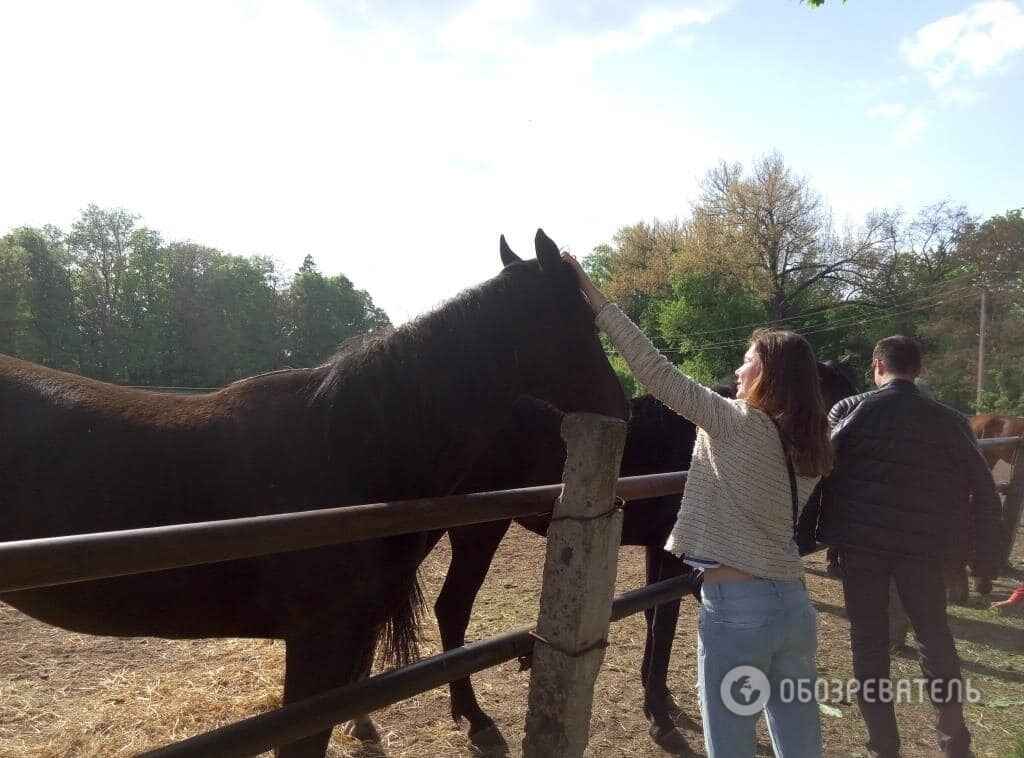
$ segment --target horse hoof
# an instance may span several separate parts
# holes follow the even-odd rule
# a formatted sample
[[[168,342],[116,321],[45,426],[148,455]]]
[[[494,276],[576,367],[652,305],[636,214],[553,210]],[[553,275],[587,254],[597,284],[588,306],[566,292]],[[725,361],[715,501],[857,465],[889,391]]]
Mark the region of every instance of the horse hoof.
[[[679,730],[673,726],[669,728],[662,727],[655,723],[652,723],[649,730],[650,736],[657,745],[667,752],[673,755],[687,757],[695,755],[685,738]]]
[[[666,694],[661,702],[659,714],[664,714],[655,717],[650,707],[644,706],[644,714],[651,726],[651,733],[653,738],[655,730],[666,731],[672,728],[671,726],[656,726],[659,722],[663,725],[667,721],[676,727],[682,726],[688,729],[701,729],[700,725],[691,718],[679,705],[671,694]]]
[[[670,694],[666,696],[664,703],[666,712],[670,718],[674,721],[685,714],[683,710],[675,700],[673,696]]]
[[[359,740],[364,742],[379,743],[381,740],[380,734],[371,718],[367,716],[360,716],[348,722],[344,729],[345,734]]]
[[[492,725],[469,734],[470,740],[477,754],[489,758],[502,758],[508,755],[509,751],[508,745],[497,726]]]

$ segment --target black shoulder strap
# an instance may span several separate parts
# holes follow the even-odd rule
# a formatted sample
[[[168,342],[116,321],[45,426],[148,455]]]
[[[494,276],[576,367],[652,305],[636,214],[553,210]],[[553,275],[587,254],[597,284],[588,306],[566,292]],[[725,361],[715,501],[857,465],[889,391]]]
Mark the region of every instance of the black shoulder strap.
[[[786,448],[778,422],[774,418],[770,417],[777,430],[785,459],[789,478],[791,494],[792,521],[794,532],[796,531],[799,510],[798,503],[797,487],[795,471],[791,460]]]

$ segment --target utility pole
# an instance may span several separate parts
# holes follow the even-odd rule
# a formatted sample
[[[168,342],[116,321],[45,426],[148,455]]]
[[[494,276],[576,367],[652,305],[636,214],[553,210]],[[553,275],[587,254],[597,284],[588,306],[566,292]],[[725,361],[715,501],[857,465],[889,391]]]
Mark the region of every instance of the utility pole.
[[[986,311],[987,289],[984,283],[981,287],[980,312],[979,343],[978,348],[978,362],[977,385],[976,404],[975,413],[981,413],[983,385],[984,385],[984,370],[986,327]]]

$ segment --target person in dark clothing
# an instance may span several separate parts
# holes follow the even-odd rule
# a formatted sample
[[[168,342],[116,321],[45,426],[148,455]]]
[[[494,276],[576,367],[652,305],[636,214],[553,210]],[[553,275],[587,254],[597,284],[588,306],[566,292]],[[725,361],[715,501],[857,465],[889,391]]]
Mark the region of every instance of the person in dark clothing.
[[[879,389],[840,401],[830,412],[837,466],[826,481],[818,527],[818,540],[838,549],[852,644],[854,674],[861,688],[857,699],[868,730],[868,753],[874,758],[895,758],[900,746],[894,703],[886,688],[891,687],[889,645],[889,584],[893,580],[919,643],[920,662],[937,715],[938,745],[945,755],[957,758],[969,755],[970,735],[963,718],[960,663],[946,617],[943,561],[963,554],[971,561],[975,576],[993,578],[997,575],[1000,537],[999,503],[989,471],[961,414],[922,394],[913,381],[921,369],[920,349],[913,340],[896,335],[879,341],[873,352],[874,381]]]

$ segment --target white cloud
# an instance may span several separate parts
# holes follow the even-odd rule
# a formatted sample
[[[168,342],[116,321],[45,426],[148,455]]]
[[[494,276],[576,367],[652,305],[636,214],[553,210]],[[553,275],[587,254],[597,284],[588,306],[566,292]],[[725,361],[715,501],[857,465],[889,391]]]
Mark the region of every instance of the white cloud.
[[[875,106],[868,110],[868,115],[886,118],[896,118],[901,116],[906,112],[906,108],[903,104],[897,103],[886,104]]]
[[[867,110],[867,115],[872,118],[884,119],[894,125],[891,142],[894,147],[903,148],[911,144],[928,125],[928,116],[926,110],[920,107],[910,108],[901,103],[887,103],[874,106]]]
[[[893,144],[897,147],[908,147],[928,125],[928,119],[926,111],[922,108],[915,108],[907,113],[901,118],[899,123],[893,136]]]
[[[959,80],[985,75],[1002,69],[1010,58],[1024,49],[1024,12],[1017,3],[1005,0],[975,3],[962,12],[945,17],[926,25],[901,43],[901,51],[910,64],[924,73],[933,86],[942,89]]]
[[[958,86],[952,86],[939,91],[940,96],[943,101],[952,105],[961,106],[968,106],[973,104],[979,100],[979,94],[975,91],[966,87]]]
[[[511,59],[522,65],[529,62],[536,67],[584,71],[603,56],[635,50],[660,37],[674,37],[681,29],[710,22],[728,4],[722,0],[715,2],[671,3],[635,10],[629,5],[609,8],[597,3],[536,3],[529,0],[478,0],[445,25],[439,36],[448,52],[501,59]]]
[[[543,225],[556,241],[582,252],[608,239],[618,226],[643,217],[673,215],[687,206],[680,187],[693,185],[708,158],[734,152],[677,114],[660,115],[631,100],[629,92],[605,92],[589,73],[594,59],[709,20],[714,9],[616,10],[616,17],[581,14],[580,6],[479,3],[451,22],[435,19],[429,32],[400,15],[422,13],[414,2],[381,19],[378,6],[292,2],[220,3],[115,1],[86,3],[68,2],[0,3],[0,86],[8,110],[0,121],[0,232],[20,224],[69,223],[87,203],[128,207],[171,239],[191,238],[234,253],[274,255],[293,268],[310,252],[324,272],[346,274],[400,322],[497,271],[497,236],[503,232],[527,255],[534,228]]]

